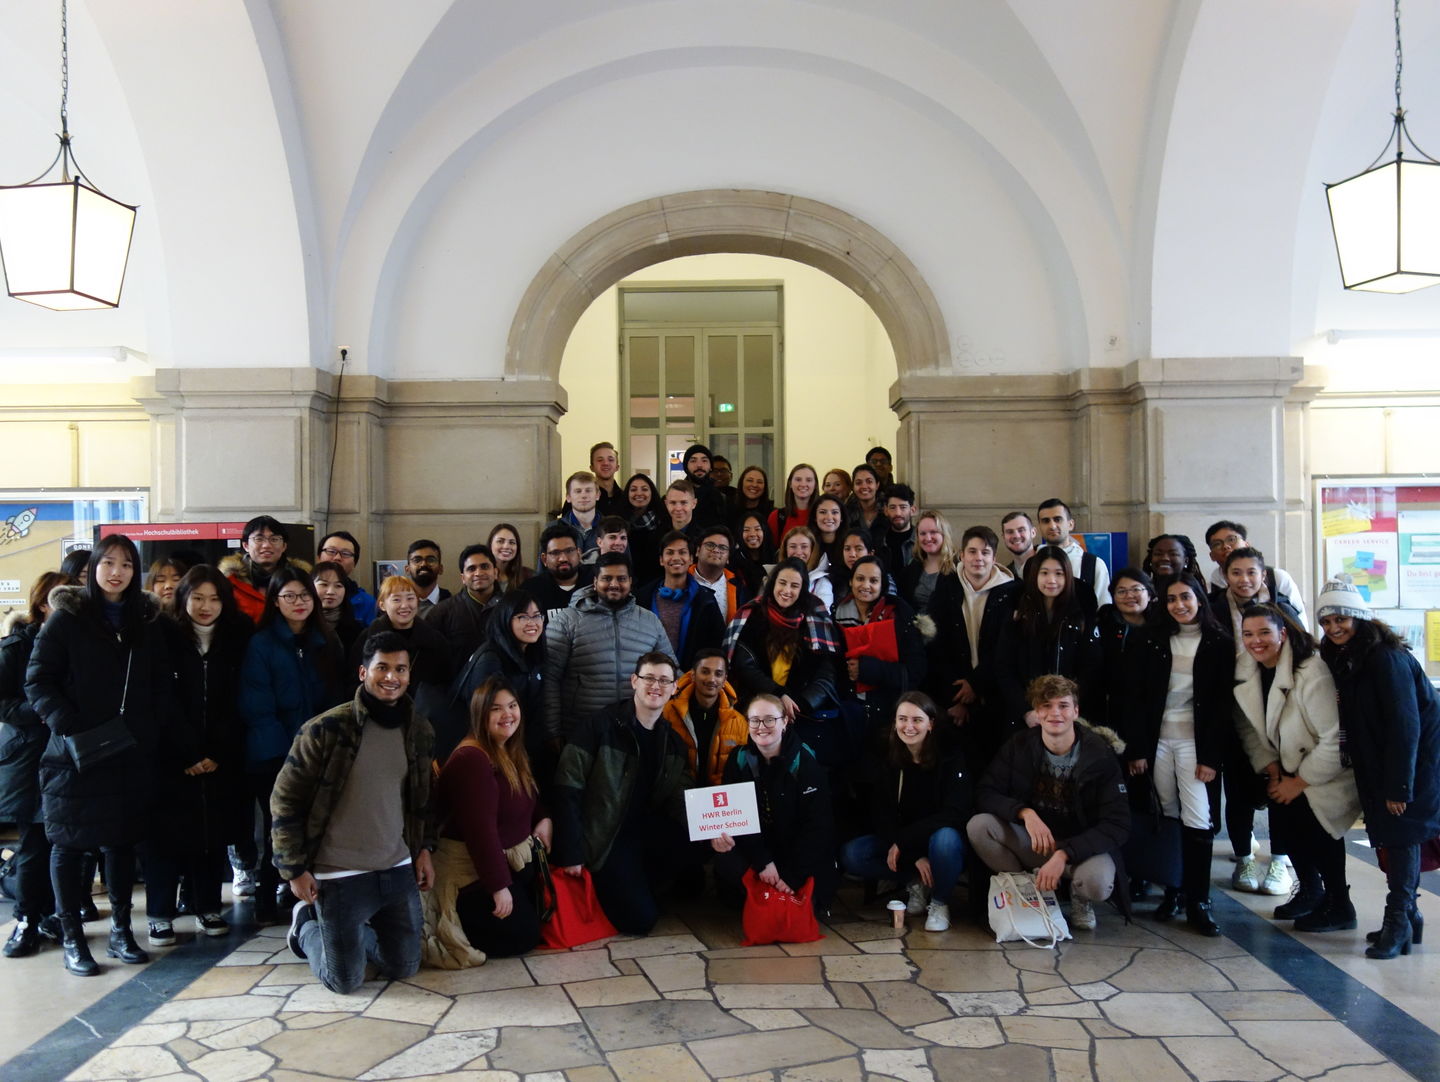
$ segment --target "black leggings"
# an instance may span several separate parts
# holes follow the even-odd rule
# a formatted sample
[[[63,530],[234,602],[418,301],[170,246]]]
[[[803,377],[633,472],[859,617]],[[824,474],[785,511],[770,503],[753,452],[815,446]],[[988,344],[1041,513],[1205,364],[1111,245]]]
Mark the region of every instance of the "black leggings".
[[[76,914],[90,898],[90,883],[85,882],[84,870],[87,850],[70,848],[57,844],[51,848],[50,873],[58,912],[64,914]],[[122,909],[128,911],[131,906],[135,874],[135,849],[133,845],[101,847],[104,863],[105,879],[113,912]]]
[[[458,896],[455,909],[470,945],[492,957],[510,957],[525,954],[540,944],[541,932],[534,891],[535,866],[532,862],[522,872],[514,873],[510,889],[513,905],[511,914],[502,920],[494,915],[494,900],[490,893],[478,887]]]
[[[1333,838],[1315,817],[1306,795],[1302,793],[1289,804],[1271,803],[1269,810],[1273,850],[1277,838],[1282,851],[1289,856],[1302,882],[1308,873],[1318,873],[1328,895],[1337,896],[1347,889],[1345,852],[1343,839]]]

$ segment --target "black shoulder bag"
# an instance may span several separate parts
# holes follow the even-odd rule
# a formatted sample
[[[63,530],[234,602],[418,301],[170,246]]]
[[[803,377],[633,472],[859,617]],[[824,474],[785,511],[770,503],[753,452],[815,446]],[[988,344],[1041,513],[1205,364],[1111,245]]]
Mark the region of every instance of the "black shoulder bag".
[[[135,746],[137,742],[124,719],[133,654],[133,648],[127,654],[126,673],[120,708],[116,716],[98,726],[63,738],[64,744],[78,772],[83,774],[95,766]]]

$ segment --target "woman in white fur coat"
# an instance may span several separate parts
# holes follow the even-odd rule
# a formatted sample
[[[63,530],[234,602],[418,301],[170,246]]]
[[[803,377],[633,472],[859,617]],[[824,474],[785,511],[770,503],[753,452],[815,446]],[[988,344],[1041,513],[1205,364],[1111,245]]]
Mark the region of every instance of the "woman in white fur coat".
[[[1344,834],[1355,822],[1361,810],[1353,773],[1342,758],[1341,733],[1335,684],[1310,635],[1273,604],[1253,604],[1242,612],[1241,644],[1246,654],[1236,662],[1236,720],[1243,746],[1256,772],[1265,775],[1272,833],[1283,842],[1300,879],[1300,889],[1290,901],[1275,910],[1276,919],[1295,919],[1295,930],[1313,932],[1355,929],[1356,917],[1345,876]]]

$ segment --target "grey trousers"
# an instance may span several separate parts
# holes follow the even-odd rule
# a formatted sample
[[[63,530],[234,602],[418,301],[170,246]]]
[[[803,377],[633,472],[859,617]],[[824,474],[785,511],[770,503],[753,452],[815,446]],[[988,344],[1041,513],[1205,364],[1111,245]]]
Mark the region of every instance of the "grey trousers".
[[[1006,823],[989,813],[978,813],[967,823],[967,835],[978,858],[994,872],[1034,871],[1050,858],[1037,853],[1031,848],[1028,832],[1020,824]],[[1113,890],[1116,870],[1113,858],[1108,854],[1100,854],[1067,868],[1066,875],[1070,877],[1074,896],[1093,902],[1101,902],[1108,898]]]

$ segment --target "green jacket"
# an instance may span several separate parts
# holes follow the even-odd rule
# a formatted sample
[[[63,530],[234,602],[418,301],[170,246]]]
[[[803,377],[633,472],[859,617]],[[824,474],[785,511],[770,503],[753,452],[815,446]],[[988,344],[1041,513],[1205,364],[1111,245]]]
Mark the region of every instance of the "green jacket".
[[[335,707],[306,722],[297,734],[273,787],[271,801],[274,862],[282,878],[288,881],[310,871],[356,756],[363,728],[369,719],[358,689],[353,700]],[[436,830],[431,804],[433,730],[427,719],[412,708],[410,720],[405,724],[405,743],[408,766],[404,807],[404,837],[412,858],[423,848],[434,849]]]
[[[626,699],[603,709],[576,723],[561,754],[556,775],[556,830],[554,866],[585,864],[594,869],[603,866],[626,817],[640,762],[633,699]],[[651,795],[651,811],[685,822],[684,791],[694,785],[685,744],[663,718],[655,723],[664,740],[664,750]]]

